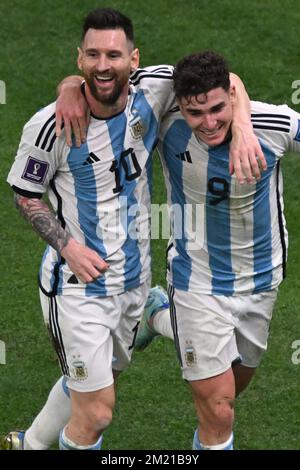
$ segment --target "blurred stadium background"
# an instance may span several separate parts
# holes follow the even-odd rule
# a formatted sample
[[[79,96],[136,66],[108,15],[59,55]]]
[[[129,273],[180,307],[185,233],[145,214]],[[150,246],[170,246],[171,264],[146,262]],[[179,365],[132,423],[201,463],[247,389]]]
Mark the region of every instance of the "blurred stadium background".
[[[119,9],[132,18],[136,33],[136,44],[140,48],[142,65],[174,63],[185,54],[202,49],[213,49],[226,56],[233,71],[240,75],[253,99],[291,105],[300,112],[300,104],[292,103],[292,83],[300,77],[300,60],[299,37],[300,12],[298,0],[156,0],[152,2],[145,0],[95,1],[79,0],[0,0],[0,80],[6,83],[6,104],[0,104],[0,162],[1,232],[0,339],[6,343],[6,365],[0,365],[0,436],[13,429],[24,429],[28,426],[44,402],[52,385],[60,373],[43,324],[39,304],[36,278],[44,245],[21,218],[13,206],[11,191],[5,181],[20,138],[22,126],[36,110],[55,99],[55,87],[65,75],[76,73],[76,48],[79,43],[82,21],[87,12],[95,7],[110,6]],[[239,398],[236,408],[235,445],[237,449],[300,449],[300,434],[299,366],[295,363],[300,356],[292,347],[294,341],[300,340],[300,282],[299,275],[300,253],[300,195],[299,190],[300,158],[290,153],[284,161],[285,187],[285,206],[290,236],[288,276],[281,289],[272,324],[269,349],[257,374],[247,392]],[[144,352],[134,355],[132,367],[120,378],[118,400],[113,423],[105,434],[104,449],[190,449],[196,421],[189,389],[182,380],[171,340],[159,339]],[[165,240],[153,242],[153,282],[165,285]],[[154,202],[161,203],[165,201],[160,165],[155,158]]]

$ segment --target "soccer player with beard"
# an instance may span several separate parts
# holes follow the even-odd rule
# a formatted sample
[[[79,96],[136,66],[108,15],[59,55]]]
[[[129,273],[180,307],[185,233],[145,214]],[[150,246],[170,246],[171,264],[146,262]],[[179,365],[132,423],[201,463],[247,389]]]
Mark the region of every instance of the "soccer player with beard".
[[[64,376],[53,388],[45,407],[25,435],[24,449],[47,449],[57,431],[58,423],[67,423],[60,435],[60,448],[65,449],[100,449],[103,431],[111,421],[115,398],[113,380],[129,363],[140,318],[149,292],[150,276],[150,235],[149,231],[151,156],[157,138],[161,117],[173,106],[172,79],[172,67],[162,66],[138,70],[139,54],[134,44],[131,20],[111,9],[100,9],[90,13],[85,20],[81,47],[78,52],[78,65],[86,80],[81,87],[91,111],[91,118],[86,142],[78,148],[67,145],[67,119],[65,131],[58,137],[55,133],[55,103],[48,106],[34,116],[25,127],[16,160],[7,179],[15,191],[16,205],[39,234],[49,245],[44,256],[40,272],[40,296],[45,319],[55,346]],[[147,307],[152,311],[168,308],[165,294],[156,288],[151,293]],[[46,191],[57,217],[41,198]],[[71,416],[65,397],[69,392],[71,397]],[[21,445],[21,436],[15,436]],[[42,433],[47,435],[43,442]]]
[[[84,22],[82,42],[78,52],[78,65],[86,80],[82,88],[91,111],[91,118],[86,143],[79,148],[67,146],[64,132],[58,139],[55,134],[55,102],[34,115],[25,126],[17,155],[7,180],[14,190],[16,205],[40,236],[49,244],[42,261],[39,279],[41,302],[45,321],[53,341],[71,398],[71,416],[60,437],[60,448],[65,449],[100,449],[103,431],[111,422],[115,400],[114,377],[129,364],[140,317],[149,293],[150,279],[150,225],[148,220],[150,200],[151,154],[157,138],[158,123],[164,110],[169,108],[173,99],[169,91],[172,87],[172,68],[161,67],[158,72],[142,71],[137,77],[136,84],[129,84],[129,76],[139,65],[139,50],[135,48],[131,21],[119,13],[109,9],[92,11]],[[47,192],[56,216],[41,198]],[[36,447],[33,441],[25,437],[25,448]],[[145,92],[151,85],[151,93]]]

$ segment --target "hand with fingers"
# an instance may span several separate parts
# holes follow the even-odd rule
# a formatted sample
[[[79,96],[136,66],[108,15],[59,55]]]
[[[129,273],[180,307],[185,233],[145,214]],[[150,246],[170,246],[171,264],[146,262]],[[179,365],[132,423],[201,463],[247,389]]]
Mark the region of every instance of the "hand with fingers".
[[[93,250],[77,242],[75,239],[71,238],[66,246],[61,250],[61,254],[65,259],[68,265],[71,270],[81,281],[85,283],[89,283],[93,282],[105,273],[109,267],[109,264],[105,261]]]
[[[87,128],[90,117],[90,112],[83,94],[82,95],[81,87],[82,77],[77,76],[73,76],[65,79],[60,85],[58,89],[59,95],[56,102],[56,136],[59,137],[64,126],[67,145],[72,146],[72,134],[74,137],[76,146],[78,147],[86,141]]]
[[[267,163],[259,142],[251,127],[242,128],[236,126],[232,126],[232,140],[230,146],[230,153],[229,170],[231,175],[234,174],[241,185],[246,182],[252,184],[261,178],[261,172],[267,170]]]

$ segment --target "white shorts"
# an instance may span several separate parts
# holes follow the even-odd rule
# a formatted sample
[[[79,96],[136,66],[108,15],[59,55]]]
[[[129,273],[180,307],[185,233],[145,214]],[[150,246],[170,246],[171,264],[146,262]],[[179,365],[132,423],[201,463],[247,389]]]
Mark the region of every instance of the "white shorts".
[[[67,377],[67,384],[70,389],[81,392],[88,392],[102,389],[114,383],[112,369],[120,371],[126,368],[130,361],[139,324],[149,292],[150,281],[136,288],[118,295],[106,297],[91,297],[62,295],[53,297],[46,297],[40,290],[40,298],[45,322],[48,329],[58,357],[63,374]]]
[[[229,369],[232,365],[236,361],[248,367],[257,367],[266,349],[270,323],[273,309],[277,296],[277,289],[271,291],[249,295],[231,296],[215,296],[183,291],[169,285],[170,310],[176,348],[182,370],[183,376],[188,381],[204,379],[218,375]]]

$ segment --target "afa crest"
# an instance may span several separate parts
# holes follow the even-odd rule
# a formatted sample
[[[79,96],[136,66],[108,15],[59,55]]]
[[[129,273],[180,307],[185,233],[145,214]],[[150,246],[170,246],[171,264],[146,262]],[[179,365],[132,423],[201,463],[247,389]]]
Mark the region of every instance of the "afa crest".
[[[141,120],[133,125],[130,125],[130,130],[132,137],[136,140],[138,140],[142,138],[145,132],[144,131],[144,127]]]
[[[140,115],[139,115],[137,110],[133,110],[131,119],[129,120],[129,124],[130,132],[133,138],[136,140],[142,139],[146,132],[146,128]]]
[[[195,365],[197,362],[197,357],[196,352],[191,342],[189,343],[187,342],[185,350],[185,359],[187,367],[191,367]]]
[[[74,361],[72,364],[70,371],[70,374],[72,378],[78,381],[82,381],[86,380],[88,376],[88,372],[84,362],[82,361]]]

